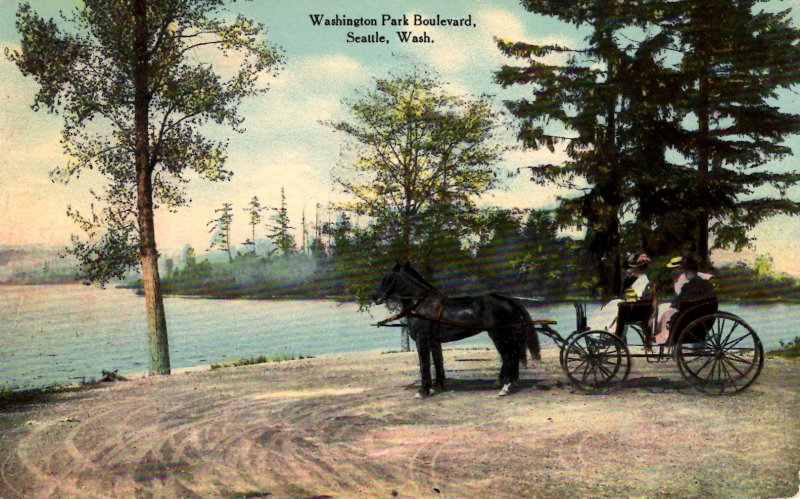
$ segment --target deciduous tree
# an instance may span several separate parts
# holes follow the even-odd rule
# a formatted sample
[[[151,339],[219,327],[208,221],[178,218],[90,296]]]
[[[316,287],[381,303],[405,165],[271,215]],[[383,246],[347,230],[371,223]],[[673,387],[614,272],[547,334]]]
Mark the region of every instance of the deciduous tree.
[[[432,232],[461,229],[460,217],[466,216],[473,210],[475,198],[496,184],[494,165],[503,152],[493,139],[497,118],[491,107],[488,97],[470,98],[454,95],[446,91],[444,83],[421,67],[415,67],[407,72],[377,79],[374,86],[360,90],[355,98],[345,102],[351,113],[351,120],[326,123],[345,136],[347,151],[352,152],[341,173],[334,180],[356,199],[342,208],[365,216],[369,219],[376,238],[394,247],[388,258],[421,260],[421,242],[428,238]]]
[[[258,83],[259,74],[276,70],[282,58],[278,50],[263,40],[264,27],[242,16],[229,16],[223,0],[84,0],[62,24],[42,18],[25,2],[18,7],[16,28],[21,35],[21,49],[5,52],[24,74],[33,78],[40,86],[33,106],[63,115],[62,142],[68,161],[53,171],[53,178],[67,181],[89,168],[100,172],[108,180],[104,190],[95,194],[99,205],[89,216],[71,212],[88,234],[88,240],[75,239],[73,251],[79,258],[86,279],[103,283],[137,264],[141,272],[146,305],[151,373],[166,374],[170,372],[167,332],[158,271],[154,214],[157,204],[172,209],[187,203],[182,191],[189,170],[208,180],[226,180],[231,173],[224,168],[226,142],[207,138],[200,130],[209,122],[227,125],[238,131],[243,120],[237,110],[243,98],[265,91]],[[208,57],[224,57],[235,52],[243,61],[232,75],[217,75]]]

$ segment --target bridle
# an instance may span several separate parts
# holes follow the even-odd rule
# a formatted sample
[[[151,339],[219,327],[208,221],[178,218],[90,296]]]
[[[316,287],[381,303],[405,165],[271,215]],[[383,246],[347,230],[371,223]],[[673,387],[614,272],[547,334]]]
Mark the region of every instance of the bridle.
[[[375,304],[382,304],[392,295],[401,301],[402,307],[400,311],[392,316],[392,320],[405,316],[412,312],[422,300],[429,296],[437,296],[444,297],[434,286],[413,270],[406,269],[399,271],[394,271],[385,277],[381,287],[384,290],[381,296],[375,299]],[[416,286],[420,288],[419,292],[412,295],[401,294],[396,291],[399,279],[399,274],[412,281]],[[385,281],[389,279],[388,283]]]

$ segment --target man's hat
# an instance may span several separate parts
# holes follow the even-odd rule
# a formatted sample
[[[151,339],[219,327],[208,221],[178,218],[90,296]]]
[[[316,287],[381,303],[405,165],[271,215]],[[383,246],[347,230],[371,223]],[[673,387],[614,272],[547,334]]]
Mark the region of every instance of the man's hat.
[[[688,270],[697,271],[699,267],[699,263],[695,257],[691,255],[685,255],[672,258],[666,266],[668,268],[677,268],[679,267]]]
[[[676,268],[680,267],[683,261],[683,257],[680,256],[672,258],[667,264],[666,267],[669,268]]]

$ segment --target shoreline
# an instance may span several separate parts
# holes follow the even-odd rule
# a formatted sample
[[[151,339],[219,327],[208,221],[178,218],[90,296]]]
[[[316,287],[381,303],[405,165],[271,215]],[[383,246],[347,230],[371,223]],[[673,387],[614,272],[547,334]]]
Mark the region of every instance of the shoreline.
[[[255,301],[312,301],[317,300],[359,304],[355,299],[333,295],[312,296],[290,295],[278,295],[264,296],[241,294],[221,294],[217,295],[205,294],[185,294],[164,292],[162,296],[172,298],[207,300],[232,300]],[[523,297],[527,303],[533,303],[532,307],[569,304],[581,302],[600,304],[605,303],[609,300],[587,297],[570,297],[554,299],[531,297]],[[800,299],[740,299],[720,297],[720,303],[732,303],[738,305],[760,305],[783,304],[793,305],[800,304]],[[46,283],[24,284],[0,282],[0,289],[5,287],[32,288],[44,286],[68,286],[72,287],[87,286],[79,282],[69,283]],[[139,288],[124,286],[113,286],[113,289],[130,291],[137,296],[142,296]],[[667,302],[669,297],[663,297],[660,302]]]
[[[322,354],[305,356],[301,358],[278,360],[267,360],[263,362],[241,365],[221,365],[216,368],[212,368],[216,363],[201,364],[176,368],[172,369],[170,375],[150,375],[148,371],[136,371],[129,373],[118,373],[124,380],[106,382],[99,379],[92,381],[61,383],[54,383],[40,387],[35,387],[19,389],[0,390],[0,395],[10,396],[23,395],[27,393],[38,393],[45,394],[53,392],[88,389],[119,383],[153,378],[176,377],[225,369],[236,369],[269,364],[278,364],[290,362],[298,362],[319,359],[323,361],[345,357],[378,356],[404,354],[408,355],[412,354],[416,355],[416,351],[412,344],[411,350],[407,352],[396,350],[372,349],[360,351]],[[443,345],[443,352],[461,352],[480,351],[489,352],[500,359],[499,355],[493,347],[469,346],[455,346]],[[800,356],[782,355],[779,350],[765,351],[765,360],[780,360],[800,363]],[[554,355],[558,348],[554,343],[542,343],[541,348],[542,356]],[[233,361],[247,360],[248,356]],[[0,413],[4,409],[0,404]],[[537,362],[529,360],[530,364]],[[569,383],[565,378],[564,383]]]

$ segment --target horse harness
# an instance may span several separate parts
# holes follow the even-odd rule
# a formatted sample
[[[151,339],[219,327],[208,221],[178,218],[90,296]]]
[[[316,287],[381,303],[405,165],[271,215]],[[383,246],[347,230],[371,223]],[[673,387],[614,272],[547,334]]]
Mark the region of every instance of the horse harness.
[[[413,317],[428,320],[437,324],[437,336],[440,325],[443,325],[467,329],[477,330],[514,328],[528,326],[534,326],[544,324],[551,324],[556,322],[549,319],[537,319],[529,321],[522,321],[518,324],[498,325],[490,325],[482,324],[478,326],[471,324],[458,323],[454,321],[443,319],[446,304],[450,298],[439,293],[434,294],[441,299],[435,315],[429,315],[415,311],[419,305],[424,299],[434,295],[427,290],[425,290],[414,298],[408,306],[402,307],[400,311],[376,323],[375,326],[387,326],[390,322],[401,319],[405,317]]]

